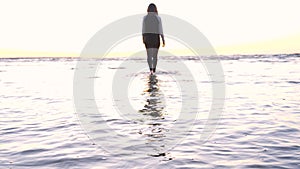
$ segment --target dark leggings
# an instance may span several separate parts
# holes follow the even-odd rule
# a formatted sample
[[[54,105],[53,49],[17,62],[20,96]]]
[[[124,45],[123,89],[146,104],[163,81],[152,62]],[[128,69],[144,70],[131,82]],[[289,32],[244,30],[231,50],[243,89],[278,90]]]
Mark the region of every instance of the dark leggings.
[[[143,34],[143,41],[147,50],[147,60],[150,70],[154,70],[155,71],[157,63],[157,57],[158,51],[160,44],[159,34],[148,33],[144,33],[146,34]]]

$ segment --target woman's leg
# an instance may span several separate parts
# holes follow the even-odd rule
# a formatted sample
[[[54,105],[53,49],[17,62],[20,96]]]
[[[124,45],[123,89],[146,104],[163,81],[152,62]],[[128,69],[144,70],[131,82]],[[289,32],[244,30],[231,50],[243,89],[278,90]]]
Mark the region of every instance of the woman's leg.
[[[147,51],[147,60],[149,67],[150,71],[153,70],[154,70],[154,73],[156,68],[157,62],[157,60],[158,48],[148,48]]]
[[[153,54],[154,52],[153,57],[153,71],[155,72],[157,64],[157,59],[158,55],[157,57],[158,53],[158,48],[153,48]]]
[[[147,60],[150,71],[152,71],[153,67],[152,66],[152,54],[151,49],[153,48],[147,48]]]

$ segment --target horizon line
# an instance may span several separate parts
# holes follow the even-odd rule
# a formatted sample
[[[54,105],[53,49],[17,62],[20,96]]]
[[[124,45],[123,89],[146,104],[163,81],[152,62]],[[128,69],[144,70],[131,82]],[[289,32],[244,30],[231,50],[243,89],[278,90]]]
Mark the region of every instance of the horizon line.
[[[0,55],[0,59],[38,59],[43,58],[47,59],[47,58],[51,59],[55,58],[60,59],[72,59],[85,58],[89,59],[110,58],[126,58],[126,56],[120,56],[114,57],[110,56],[106,57],[89,57],[71,56],[29,56],[11,57],[1,57]],[[291,53],[265,53],[247,54],[225,54],[207,55],[200,55],[199,57],[203,56],[207,57],[228,56],[249,56],[254,55],[252,56],[266,55],[270,56],[275,55],[300,55],[300,52],[295,52]],[[191,57],[191,55],[182,55],[178,57]],[[159,57],[170,57],[167,55],[163,55]]]

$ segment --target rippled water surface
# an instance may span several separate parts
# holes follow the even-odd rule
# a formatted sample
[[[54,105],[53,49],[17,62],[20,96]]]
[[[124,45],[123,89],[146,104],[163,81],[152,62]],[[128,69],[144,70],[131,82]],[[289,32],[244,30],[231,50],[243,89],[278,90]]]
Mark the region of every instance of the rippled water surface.
[[[124,59],[83,60],[62,58],[58,59],[43,58],[37,59],[0,59],[0,168],[300,168],[300,65],[300,55],[272,55],[220,56],[220,61],[224,70],[226,89],[225,107],[216,129],[208,140],[200,140],[201,136],[208,117],[213,93],[211,87],[211,81],[198,57],[181,57],[180,59],[171,57],[161,58],[174,65],[173,70],[158,70],[155,76],[150,76],[146,68],[136,72],[128,71],[129,67],[122,66]],[[74,84],[92,82],[94,95],[90,97],[81,98],[79,107],[74,103],[73,90]],[[87,67],[79,67],[87,70],[96,65],[97,70],[94,76],[85,75],[85,80],[78,81],[74,80],[74,72],[80,69],[75,65],[79,62],[86,62]],[[174,77],[182,77],[184,87],[195,83],[198,89],[195,93],[197,98],[181,94],[185,89],[181,87]],[[177,71],[176,66],[180,62],[184,63],[193,73],[193,81],[189,79],[183,72]],[[183,100],[195,101],[199,104],[189,104],[183,120],[178,120],[183,111],[182,104]],[[92,115],[92,127],[87,128],[83,121],[87,114]],[[136,59],[133,63],[147,66],[144,60]],[[118,86],[128,81],[129,85],[125,90]],[[91,103],[95,103],[97,111],[93,114],[94,108]],[[126,95],[127,103],[122,100],[122,95]],[[196,120],[192,121],[188,117],[194,116]],[[86,93],[87,89],[83,88],[80,92]]]

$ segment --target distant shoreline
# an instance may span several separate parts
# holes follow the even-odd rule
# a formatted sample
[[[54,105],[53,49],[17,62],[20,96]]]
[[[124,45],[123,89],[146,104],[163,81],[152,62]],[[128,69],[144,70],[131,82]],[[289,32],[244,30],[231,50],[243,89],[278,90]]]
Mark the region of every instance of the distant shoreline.
[[[242,59],[249,59],[254,58],[252,59],[259,58],[272,58],[276,57],[280,58],[291,57],[300,57],[300,53],[292,53],[290,54],[243,54],[225,55],[221,55],[201,56],[160,56],[160,58],[165,59],[170,59],[178,58],[190,60],[207,59],[217,59],[226,60],[235,59],[233,60]],[[110,60],[122,60],[128,58],[126,57],[85,57],[87,58],[81,57],[4,57],[0,57],[0,61],[9,60],[78,60],[83,59]],[[138,59],[142,58],[144,57],[140,57]]]

